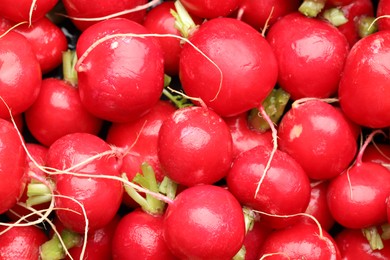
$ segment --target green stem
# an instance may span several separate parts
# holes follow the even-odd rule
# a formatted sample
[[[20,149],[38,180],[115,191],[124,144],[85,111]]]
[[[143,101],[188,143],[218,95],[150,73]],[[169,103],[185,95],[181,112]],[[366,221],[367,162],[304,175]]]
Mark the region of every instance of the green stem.
[[[190,106],[194,105],[188,100],[188,99],[183,96],[178,94],[176,95],[172,94],[167,88],[164,88],[163,91],[163,95],[169,99],[177,108],[182,108]]]
[[[390,239],[390,224],[385,224],[381,226],[382,232],[381,237],[383,240],[387,240]]]
[[[52,194],[50,189],[47,185],[35,181],[31,181],[27,186],[27,196],[28,198],[26,202],[27,206],[32,206],[45,203],[50,202],[52,198]]]
[[[357,23],[359,37],[363,38],[378,31],[378,26],[376,22],[374,21],[375,19],[374,17],[364,16],[359,19]]]
[[[159,189],[160,193],[164,194],[169,198],[173,200],[175,198],[177,190],[177,184],[174,182],[169,178],[165,176],[160,184]]]
[[[55,234],[52,238],[43,244],[41,246],[40,251],[40,255],[42,260],[58,260],[63,259],[67,256],[65,254],[65,250],[63,247],[57,234]],[[65,229],[61,232],[61,238],[67,250],[77,245],[81,242],[82,239],[80,235],[72,231]]]
[[[325,5],[326,0],[304,0],[300,6],[298,10],[300,12],[306,16],[309,17],[315,17],[321,12]]]
[[[338,8],[330,8],[323,12],[323,17],[327,20],[333,25],[337,27],[342,25],[348,22],[348,20],[345,16],[342,10]]]
[[[245,246],[243,245],[241,248],[232,259],[233,260],[245,260],[246,250]]]
[[[63,62],[63,76],[64,80],[73,86],[77,86],[78,80],[77,71],[75,70],[75,66],[77,62],[77,56],[75,51],[69,50],[65,52],[64,52],[62,56]]]
[[[288,93],[281,89],[273,89],[272,91],[263,102],[262,104],[265,110],[265,111],[272,121],[275,125],[280,119],[284,112],[285,108],[288,103],[290,96]],[[248,119],[248,123],[251,128],[261,132],[264,132],[270,129],[270,125],[268,123],[260,114],[258,109],[254,108],[249,112]]]
[[[165,202],[161,201],[150,194],[145,194],[145,198],[141,195],[133,188],[125,184],[125,189],[128,194],[141,206],[143,210],[151,214],[163,214],[165,207]],[[139,184],[142,187],[146,189],[155,193],[159,193],[159,185],[156,179],[155,174],[153,168],[149,164],[145,162],[146,163],[142,163],[141,168],[142,174],[138,173],[136,175],[133,179],[132,182]],[[126,179],[128,177],[122,176]]]
[[[197,27],[197,26],[185,8],[181,3],[179,0],[178,0],[174,3],[176,10],[177,11],[175,11],[171,9],[171,14],[175,19],[175,26],[177,30],[181,33],[182,37],[187,38],[189,38]]]
[[[378,250],[383,249],[384,246],[383,243],[382,239],[376,227],[369,227],[371,228],[366,228],[362,229],[363,235],[365,236],[369,243],[372,250]]]

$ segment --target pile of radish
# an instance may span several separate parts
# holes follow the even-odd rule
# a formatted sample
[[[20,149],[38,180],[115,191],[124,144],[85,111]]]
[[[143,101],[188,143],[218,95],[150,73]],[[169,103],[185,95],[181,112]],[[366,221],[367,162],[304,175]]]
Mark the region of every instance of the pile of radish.
[[[141,0],[114,1],[102,0],[44,0],[20,1],[0,0],[0,259],[37,259],[48,260],[71,259],[194,259],[208,260],[307,259],[390,259],[390,0],[199,0],[153,1]]]

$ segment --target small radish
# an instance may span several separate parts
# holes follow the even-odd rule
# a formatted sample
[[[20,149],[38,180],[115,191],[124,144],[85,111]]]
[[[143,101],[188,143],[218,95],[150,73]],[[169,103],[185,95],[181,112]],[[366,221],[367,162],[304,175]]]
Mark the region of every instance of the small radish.
[[[379,260],[382,259],[390,259],[390,240],[383,240],[384,247],[379,250],[373,250],[370,245],[366,238],[363,234],[361,230],[357,229],[350,229],[344,228],[334,238],[337,245],[340,251],[341,256],[344,260],[367,259]]]
[[[45,165],[46,157],[48,148],[42,145],[33,143],[24,143],[29,153],[39,165]],[[27,184],[31,182],[38,181],[33,177],[38,176],[42,178],[46,178],[46,174],[38,168],[36,166],[33,161],[31,161],[30,157],[26,156],[26,165],[25,169],[26,181]],[[15,204],[10,210],[6,212],[7,217],[14,221],[16,221],[23,216],[30,214],[32,211],[18,204]],[[26,203],[28,196],[28,185],[24,189],[23,195],[19,198],[18,202]],[[47,209],[50,205],[43,203],[33,207],[37,210],[43,209]],[[32,221],[37,220],[40,216],[36,215],[32,215],[25,220],[28,221]]]
[[[390,173],[387,168],[379,164],[371,162],[366,162],[362,161],[362,155],[364,154],[365,148],[371,140],[372,136],[377,132],[373,132],[365,142],[356,159],[355,163],[341,174],[331,180],[328,188],[327,197],[328,204],[331,214],[338,223],[347,228],[368,228],[372,226],[383,224],[387,221],[387,209],[386,202],[390,193]]]
[[[148,2],[145,0],[120,0],[113,2],[114,1],[102,0],[62,0],[67,14],[72,17],[79,18],[88,18],[101,17],[125,10],[134,8]],[[138,23],[142,23],[146,13],[145,9],[136,12],[130,13],[120,17],[122,17],[134,21]],[[86,30],[89,27],[98,22],[99,21],[85,21],[74,19],[71,20],[77,28],[82,31]]]
[[[268,43],[259,32],[244,22],[230,18],[215,18],[204,23],[188,38],[199,50],[188,44],[184,44],[180,57],[179,74],[184,92],[189,96],[201,99],[207,106],[223,117],[227,117],[237,115],[260,105],[276,84],[277,74],[277,61]]]
[[[311,215],[316,218],[319,223],[320,223],[322,228],[327,231],[330,231],[333,226],[335,225],[335,221],[329,209],[327,202],[327,193],[329,182],[327,181],[322,181],[320,182],[314,182],[310,185],[312,186],[311,193],[311,198],[308,206],[305,213]],[[302,216],[301,219],[304,222],[311,222],[313,221],[305,216]]]
[[[251,149],[259,145],[267,146],[272,148],[272,135],[271,131],[267,131],[263,133],[252,129],[250,129],[248,121],[248,112],[243,113],[232,117],[224,118],[224,120],[229,127],[232,135],[233,147],[233,158],[234,158],[243,152]]]
[[[295,0],[242,0],[239,9],[239,15],[243,21],[247,23],[256,29],[264,31],[267,22],[270,27],[281,17],[297,10],[299,6],[301,1]]]
[[[38,61],[30,43],[25,37],[15,32],[11,31],[0,37],[0,95],[11,109],[12,115],[20,114],[29,108],[38,96],[42,79],[41,69]],[[0,104],[0,118],[9,118],[10,116],[9,112],[4,104]]]
[[[334,240],[326,231],[319,229],[319,227],[313,224],[303,223],[298,223],[285,229],[275,231],[269,234],[261,249],[261,259],[295,259],[316,260],[320,259],[333,260],[337,260],[341,259],[340,253]]]
[[[379,0],[377,5],[377,9],[376,16],[381,19],[378,20],[378,29],[381,31],[390,29],[390,18],[385,16],[389,16],[390,14],[390,1],[388,0]]]
[[[177,110],[167,119],[162,124],[159,132],[158,145],[158,157],[164,174],[176,183],[188,186],[192,186],[200,184],[212,184],[220,180],[225,177],[230,167],[232,160],[232,137],[229,129],[223,119],[210,109],[203,107],[192,106],[183,108]]]
[[[169,2],[164,2],[150,10],[146,15],[143,24],[151,33],[164,34],[171,34],[175,35],[180,36],[180,32],[175,26],[175,17],[171,14],[171,10],[175,10],[174,2],[168,1]],[[177,75],[179,71],[179,60],[180,54],[182,47],[180,41],[180,39],[168,37],[161,38],[157,38],[164,52],[164,69],[166,74],[173,76]]]
[[[139,34],[148,34],[149,32],[145,27],[135,22],[122,18],[117,18],[100,22],[90,27],[81,34],[76,47],[77,54],[79,58],[76,68],[78,75],[78,86],[82,103],[88,111],[100,118],[114,122],[126,122],[134,120],[146,113],[156,104],[162,93],[164,81],[163,53],[156,39],[149,37],[135,37]],[[121,33],[123,36],[113,36]]]
[[[310,193],[311,189],[309,179],[300,165],[289,155],[281,151],[277,150],[265,175],[263,170],[266,168],[271,152],[271,147],[259,146],[242,153],[236,157],[226,178],[228,189],[242,204],[256,210],[272,214],[283,215],[300,213],[304,212],[307,207],[310,200]],[[289,225],[297,219],[292,218],[288,219],[275,218],[267,216],[262,216],[262,220],[266,221],[272,228],[281,228]]]
[[[58,173],[54,176],[55,188],[55,204],[59,209],[56,214],[65,227],[77,232],[82,233],[85,231],[86,221],[83,211],[85,209],[89,230],[92,231],[101,228],[110,222],[116,214],[122,201],[123,187],[119,181],[107,179],[108,176],[119,177],[119,166],[116,158],[108,155],[95,156],[99,154],[110,152],[112,153],[111,148],[105,141],[94,135],[86,133],[73,133],[64,136],[56,140],[49,148],[46,162],[47,166],[56,169],[53,173]],[[73,173],[86,174],[91,177],[84,177],[76,175]],[[82,204],[83,208],[78,204],[70,198],[73,198]],[[92,155],[96,157],[91,161]],[[107,177],[97,178],[103,175]],[[74,168],[70,171],[66,169]],[[66,210],[70,209],[74,211]]]
[[[245,250],[244,258],[242,259],[249,260],[256,260],[260,259],[260,254],[259,250],[264,242],[266,241],[267,237],[273,230],[261,221],[255,221],[252,228],[248,230],[246,234],[244,239],[243,246]],[[232,258],[235,260],[241,259],[239,258]]]
[[[34,22],[31,26],[25,24],[21,25],[15,28],[14,31],[19,33],[26,37],[31,44],[34,51],[36,55],[41,68],[42,73],[44,74],[49,72],[60,65],[62,61],[62,52],[67,51],[67,39],[63,31],[55,24],[47,18],[44,17]],[[0,18],[0,28],[4,29],[8,29],[15,25],[15,23],[5,19],[6,18]]]
[[[161,215],[152,215],[139,209],[136,209],[122,217],[115,230],[112,243],[112,258],[114,259],[127,260],[125,259],[165,260],[175,259],[171,252],[168,248],[164,239],[163,232],[163,223],[164,217]]]
[[[14,206],[22,195],[27,179],[25,174],[26,160],[26,154],[22,146],[18,133],[10,122],[4,119],[0,119],[0,160],[1,164],[0,171],[0,199],[1,197],[0,206],[0,214],[5,212]]]
[[[169,204],[165,213],[163,227],[165,240],[167,245],[175,256],[181,259],[231,259],[240,249],[244,240],[245,230],[244,215],[240,204],[234,196],[226,189],[212,185],[198,185],[186,189],[179,193],[172,203]]]
[[[225,17],[227,16],[237,9],[241,1],[242,0],[236,0],[214,1],[211,2],[206,0],[180,0],[180,1],[189,13],[193,14],[199,17],[210,19],[220,17]]]
[[[0,235],[0,259],[5,260],[10,260],[19,259],[28,260],[39,259],[40,245],[47,241],[48,239],[45,233],[45,231],[35,226],[23,226],[21,227],[14,227],[7,231],[7,232]],[[0,232],[4,230],[4,227],[0,227]]]
[[[363,162],[372,162],[380,164],[384,166],[388,169],[390,170],[390,145],[385,143],[376,144],[372,143],[367,146],[362,158]]]
[[[390,114],[387,112],[390,108],[390,100],[382,98],[390,94],[390,77],[388,71],[390,68],[390,59],[385,58],[390,54],[390,31],[384,30],[370,35],[358,41],[352,48],[347,58],[339,86],[338,94],[341,108],[349,119],[360,125],[371,128],[381,128],[390,126]]]
[[[2,7],[0,11],[0,16],[10,20],[17,23],[21,22],[25,22],[29,21],[30,25],[34,20],[35,21],[43,17],[57,4],[58,0],[32,0],[34,1],[26,0],[15,1],[7,0],[1,0],[0,4]]]
[[[341,112],[330,104],[320,100],[309,100],[293,104],[292,108],[285,113],[279,125],[278,133],[279,148],[290,155],[302,166],[306,173],[311,179],[320,180],[324,180],[332,178],[338,175],[348,167],[355,156],[357,149],[355,134],[353,134],[349,124]]]
[[[26,125],[33,136],[43,145],[49,146],[59,138],[69,133],[82,132],[97,135],[102,127],[102,120],[94,116],[85,109],[81,102],[77,87],[63,80],[56,78],[45,78],[42,82],[41,89],[38,97],[29,109],[25,113]]]
[[[266,37],[275,54],[278,61],[279,69],[278,83],[280,87],[290,94],[292,99],[295,100],[306,97],[312,97],[325,98],[330,97],[336,94],[347,54],[349,50],[349,45],[345,37],[337,28],[326,22],[321,20],[309,18],[297,12],[294,12],[283,17],[276,22],[269,30]]]

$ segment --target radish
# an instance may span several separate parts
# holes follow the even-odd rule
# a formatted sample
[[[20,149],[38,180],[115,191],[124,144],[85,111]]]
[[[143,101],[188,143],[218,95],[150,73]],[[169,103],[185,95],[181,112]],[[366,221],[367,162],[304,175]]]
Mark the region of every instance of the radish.
[[[237,9],[241,1],[242,0],[235,0],[215,1],[211,2],[206,0],[180,0],[180,1],[189,13],[193,14],[196,16],[204,18],[211,19],[219,17],[225,17],[227,16]]]
[[[229,191],[244,205],[256,210],[272,214],[283,215],[300,213],[304,212],[308,205],[310,198],[310,191],[311,189],[309,179],[300,165],[289,155],[281,151],[277,150],[265,175],[264,170],[267,166],[271,151],[271,147],[258,146],[242,153],[236,157],[228,174],[226,180]],[[282,228],[292,224],[296,219],[292,218],[288,219],[283,219],[266,216],[262,216],[262,220],[266,221],[270,227],[277,228]]]
[[[163,216],[159,215],[152,215],[139,209],[137,209],[123,216],[118,224],[114,234],[112,244],[112,259],[119,259],[123,260],[128,259],[162,260],[175,259],[167,246],[163,236]]]
[[[390,193],[390,173],[387,168],[379,164],[371,162],[363,162],[362,159],[365,149],[372,137],[377,132],[373,132],[365,142],[356,159],[355,163],[341,174],[330,181],[327,194],[327,199],[329,208],[332,215],[337,222],[343,226],[349,228],[367,228],[385,223],[387,220],[387,209],[386,202]]]
[[[2,7],[0,11],[0,16],[10,20],[17,23],[21,22],[25,22],[29,21],[30,26],[34,20],[35,21],[43,17],[57,4],[58,0],[32,0],[34,1],[26,0],[15,1],[7,0],[1,0],[0,4]]]
[[[387,112],[390,107],[390,101],[382,98],[390,92],[389,83],[390,77],[387,72],[390,67],[390,60],[386,58],[390,51],[388,44],[390,41],[390,31],[381,31],[364,38],[357,42],[352,48],[347,58],[340,84],[338,94],[341,108],[350,119],[359,125],[371,128],[380,128],[390,126],[390,116]],[[378,104],[373,107],[373,103]]]
[[[344,228],[334,238],[337,245],[340,251],[341,257],[346,260],[359,259],[390,259],[390,240],[383,240],[384,246],[381,250],[372,250],[369,243],[360,230],[356,229],[350,229]]]
[[[295,0],[242,0],[238,12],[239,16],[242,20],[250,25],[256,29],[264,31],[267,23],[270,27],[281,17],[297,10],[299,6],[301,1]]]
[[[269,45],[260,33],[244,22],[229,18],[215,18],[204,23],[188,38],[199,50],[188,44],[184,44],[180,57],[179,74],[183,90],[190,97],[200,98],[207,106],[223,117],[234,116],[260,105],[274,87],[277,77],[277,63],[274,55]]]
[[[0,36],[0,95],[11,109],[13,115],[20,114],[29,108],[38,96],[42,79],[41,69],[38,61],[30,43],[25,37],[15,32],[11,31]],[[0,118],[9,118],[10,115],[5,105],[0,103]]]
[[[172,14],[171,15],[171,10],[175,10],[174,2],[168,1],[169,2],[164,2],[150,10],[146,15],[143,24],[151,33],[164,34],[171,34],[175,35],[180,36],[180,32],[175,26],[175,22],[176,20]],[[175,38],[167,37],[162,38],[157,38],[163,50],[164,56],[164,69],[165,73],[172,76],[176,76],[179,72],[179,60],[180,54],[182,47],[179,39]]]
[[[30,26],[26,24],[21,25],[15,28],[14,31],[19,33],[26,37],[29,40],[36,55],[41,68],[42,73],[44,74],[49,72],[60,65],[62,61],[62,52],[67,51],[67,39],[65,35],[60,28],[47,18],[44,17],[34,22],[34,24]],[[6,30],[10,28],[16,24],[4,18],[0,18],[0,28]]]
[[[97,118],[87,111],[81,103],[78,88],[63,80],[55,78],[45,78],[42,82],[41,89],[38,97],[29,109],[25,113],[26,125],[33,136],[43,145],[49,146],[58,139],[63,136],[70,133],[81,132],[97,135],[102,127],[102,120]]]
[[[45,165],[46,157],[48,149],[44,146],[39,144],[31,143],[24,143],[29,153],[39,165]],[[46,178],[46,173],[37,168],[33,161],[31,161],[30,157],[26,156],[26,165],[25,169],[26,181],[27,184],[31,182],[38,181],[33,177],[38,176],[41,178]],[[6,212],[7,217],[13,221],[17,221],[22,217],[32,213],[31,210],[27,209],[18,203],[11,208],[11,209]],[[26,203],[28,199],[28,190],[27,185],[24,189],[22,196],[18,200],[18,202]],[[42,203],[33,207],[37,210],[41,210],[49,208],[49,204]],[[25,220],[28,221],[33,221],[37,220],[41,217],[37,215],[32,215]]]
[[[283,17],[271,27],[267,34],[266,38],[275,54],[278,61],[279,69],[278,85],[291,95],[291,99],[296,100],[301,98],[310,97],[327,98],[336,94],[347,54],[349,50],[349,45],[343,34],[336,28],[327,22],[316,19],[309,18],[297,12],[294,12]]]
[[[148,30],[143,26],[135,22],[122,18],[117,18],[100,22],[90,27],[81,34],[76,49],[79,58],[76,68],[78,75],[78,85],[82,103],[89,112],[98,117],[113,122],[126,122],[134,120],[146,113],[155,105],[161,96],[164,83],[163,53],[155,38],[148,37],[132,37],[128,35],[147,34]]]
[[[230,168],[232,160],[232,137],[229,129],[223,119],[210,109],[202,107],[193,106],[182,108],[177,110],[167,119],[162,124],[159,132],[158,143],[158,156],[163,173],[172,180],[177,183],[187,186],[192,186],[200,184],[212,184],[222,179],[227,173]]]
[[[161,182],[165,176],[161,168],[158,156],[158,134],[163,121],[171,116],[176,109],[169,102],[160,100],[148,113],[136,121],[127,123],[113,123],[108,129],[106,140],[110,145],[114,145],[129,151],[122,159],[122,165],[120,171],[127,174],[126,175],[129,180],[133,180],[137,173],[142,172],[142,165],[145,161],[153,168],[157,181]],[[124,202],[127,206],[134,207],[134,201],[130,197],[125,194],[124,198]]]
[[[378,20],[378,29],[381,31],[390,29],[390,21],[389,17],[385,17],[389,15],[390,15],[390,1],[388,0],[379,0],[377,6],[376,16],[381,19]]]
[[[56,140],[49,148],[46,162],[47,166],[55,169],[55,204],[59,209],[56,214],[65,227],[73,231],[81,233],[85,231],[86,225],[88,223],[88,229],[92,231],[103,227],[111,221],[116,214],[121,204],[123,191],[122,185],[119,181],[107,179],[106,177],[99,178],[100,175],[119,177],[119,166],[116,158],[106,154],[112,154],[111,148],[105,141],[94,135],[86,133],[72,133],[64,136]],[[77,173],[86,174],[90,177],[77,176]],[[83,211],[85,210],[87,219],[86,220]],[[97,157],[100,153],[107,153]],[[91,156],[96,156],[91,161]],[[82,204],[76,203],[74,200]]]
[[[316,260],[320,259],[335,260],[341,259],[340,253],[335,242],[328,232],[320,229],[315,224],[302,223],[298,223],[285,229],[275,231],[269,234],[260,251],[263,259],[297,259]]]
[[[315,217],[317,221],[321,224],[322,229],[329,231],[334,227],[335,221],[329,209],[327,202],[327,192],[329,184],[329,181],[322,181],[318,182],[312,182],[311,196],[309,204],[306,209],[305,213]],[[311,222],[313,221],[305,216],[302,216],[301,219],[304,222]]]
[[[369,31],[367,30],[374,17],[374,6],[372,0],[356,0],[346,5],[339,6],[335,8],[337,8],[342,11],[348,21],[344,24],[337,27],[346,37],[349,43],[351,48],[358,40],[362,38],[368,34],[372,33],[376,26],[372,26]]]
[[[256,260],[260,259],[260,252],[259,252],[262,245],[266,240],[268,235],[272,233],[272,229],[264,224],[264,222],[260,221],[255,221],[252,228],[249,229],[246,234],[244,240],[243,245],[245,253],[242,259],[249,260]],[[241,259],[239,258],[232,258],[235,260]]]
[[[168,247],[177,258],[184,259],[231,259],[239,250],[244,240],[245,230],[244,215],[240,204],[234,196],[226,189],[212,185],[198,185],[186,189],[179,193],[172,203],[169,204],[165,213],[163,227],[164,237]]]
[[[330,179],[338,175],[348,167],[355,156],[357,150],[357,146],[355,136],[352,132],[349,124],[341,112],[330,104],[323,101],[314,99],[295,103],[292,107],[283,117],[279,125],[278,133],[279,139],[279,148],[290,155],[302,166],[306,173],[311,179],[320,180]]]
[[[140,5],[147,3],[147,0],[119,0],[114,2],[106,0],[96,0],[92,1],[82,0],[62,0],[67,14],[72,17],[79,18],[77,17],[88,18],[100,17],[111,14],[128,9],[134,8]],[[145,9],[136,12],[130,13],[120,17],[122,17],[134,21],[138,23],[142,23],[146,13]],[[84,21],[76,19],[72,19],[72,21],[77,28],[82,31],[86,30],[89,27],[98,22],[99,21]]]
[[[7,232],[0,235],[0,259],[4,260],[25,259],[39,259],[39,251],[40,245],[47,241],[47,236],[43,230],[35,226],[26,226],[24,227],[14,227],[7,231]],[[0,226],[0,232],[4,230],[4,228]]]
[[[372,143],[367,146],[365,151],[362,157],[362,161],[365,162],[372,162],[380,164],[384,166],[388,169],[390,170],[390,145],[385,143],[381,143],[377,144],[376,143]]]
[[[6,120],[0,118],[0,141],[1,145],[0,152],[0,160],[1,164],[0,171],[0,179],[2,180],[0,183],[0,196],[1,200],[0,205],[0,214],[5,212],[15,205],[22,194],[27,180],[25,174],[26,158],[26,154],[20,142],[19,136],[13,125]]]
[[[224,120],[229,127],[231,132],[233,144],[233,158],[234,158],[243,152],[251,149],[259,145],[267,146],[272,148],[272,135],[271,131],[267,131],[263,133],[257,131],[252,129],[250,129],[248,119],[248,112],[243,113],[232,117],[224,118]]]

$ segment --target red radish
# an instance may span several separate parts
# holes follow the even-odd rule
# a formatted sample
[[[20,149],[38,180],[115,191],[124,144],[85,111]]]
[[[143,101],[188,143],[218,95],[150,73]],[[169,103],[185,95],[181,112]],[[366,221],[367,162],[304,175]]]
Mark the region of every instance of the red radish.
[[[338,176],[331,180],[328,188],[327,199],[329,208],[332,215],[337,222],[343,226],[349,228],[367,228],[387,222],[386,203],[390,194],[390,173],[387,168],[379,164],[371,162],[363,162],[362,159],[365,149],[372,137],[377,132],[373,132],[366,141],[359,153],[354,164]]]
[[[300,213],[304,212],[308,205],[310,198],[310,183],[306,174],[300,165],[289,155],[281,151],[277,150],[265,175],[264,172],[270,156],[271,147],[258,146],[242,153],[236,157],[228,174],[226,179],[229,190],[242,204],[256,210],[272,214],[285,215]],[[297,220],[292,218],[288,219],[284,219],[265,216],[261,218],[274,228],[283,228]],[[258,190],[259,181],[262,184]]]
[[[125,122],[135,120],[150,110],[158,101],[162,93],[164,82],[163,53],[156,40],[150,37],[112,36],[118,34],[149,34],[148,30],[138,23],[122,18],[117,18],[100,22],[90,27],[82,33],[77,43],[77,54],[79,58],[76,68],[78,75],[78,84],[81,100],[86,109],[99,118],[114,122]],[[103,41],[104,36],[112,37]]]
[[[23,36],[15,32],[11,31],[0,37],[0,95],[11,109],[12,115],[20,114],[29,108],[38,96],[42,79],[40,66],[35,54],[29,41]],[[0,104],[0,118],[9,118],[10,116],[8,109],[6,108],[4,104]]]
[[[127,174],[128,179],[132,180],[136,173],[141,173],[141,164],[147,162],[153,169],[156,175],[157,181],[162,181],[164,175],[160,167],[160,163],[158,157],[158,137],[160,128],[164,120],[168,119],[175,112],[175,107],[168,102],[160,100],[148,113],[136,121],[127,123],[114,123],[109,127],[106,140],[109,144],[129,150],[129,152],[123,159],[121,171]]]
[[[164,219],[164,236],[167,244],[174,255],[181,259],[231,259],[238,252],[242,245],[245,233],[244,215],[241,206],[234,196],[227,189],[212,185],[200,185],[184,189],[167,208]]]
[[[328,5],[335,6],[344,6],[352,3],[357,0],[327,0],[326,4]]]
[[[382,98],[390,94],[390,77],[388,71],[390,68],[390,59],[386,59],[390,53],[390,31],[381,31],[366,37],[357,42],[352,48],[347,58],[340,84],[338,94],[341,108],[350,119],[359,125],[371,128],[380,128],[390,126],[390,116],[388,112],[390,108],[390,100]]]
[[[356,139],[352,132],[349,124],[343,115],[332,105],[320,100],[309,100],[293,105],[290,110],[286,112],[279,125],[278,133],[279,137],[279,148],[290,155],[302,166],[306,173],[311,179],[320,180],[324,180],[332,178],[338,175],[348,167],[355,156],[357,149]]]
[[[210,19],[220,17],[225,17],[227,16],[237,9],[241,1],[242,0],[236,0],[214,1],[211,2],[206,0],[180,0],[180,1],[188,12],[195,15],[199,17]]]
[[[265,146],[272,147],[272,135],[271,131],[267,131],[263,133],[261,133],[249,128],[248,123],[248,113],[245,112],[236,116],[231,117],[227,118],[223,118],[229,127],[232,135],[233,145],[233,158],[234,158],[243,152],[251,149],[256,146],[261,145]]]
[[[277,77],[277,63],[274,55],[269,45],[259,32],[244,22],[230,18],[215,18],[204,23],[193,34],[189,39],[199,50],[188,44],[184,44],[180,57],[179,74],[184,91],[189,96],[199,98],[210,108],[223,117],[234,116],[260,105],[274,87]]]
[[[36,1],[24,0],[15,1],[7,0],[1,0],[0,4],[2,7],[0,11],[0,16],[1,16],[14,22],[25,22],[29,21],[30,23],[39,19],[43,17],[57,4],[58,0],[34,0]]]
[[[311,198],[308,206],[305,213],[310,215],[316,218],[316,220],[320,223],[322,228],[327,231],[331,230],[335,223],[335,221],[329,209],[327,202],[327,191],[329,183],[328,181],[323,181],[317,182],[312,183]],[[302,216],[301,219],[304,222],[312,222],[313,220],[305,216]]]
[[[279,65],[278,84],[283,89],[291,95],[291,99],[295,100],[306,97],[310,97],[327,98],[337,93],[338,86],[345,60],[349,50],[349,45],[343,34],[335,27],[324,21],[307,17],[297,12],[294,12],[283,17],[271,27],[267,34],[266,38],[270,44],[276,56]]]
[[[390,18],[385,16],[387,16],[390,15],[390,1],[388,0],[379,0],[378,3],[376,12],[376,16],[381,19],[378,20],[378,29],[381,31],[390,29]]]
[[[41,229],[35,226],[24,226],[22,227],[14,227],[9,230],[5,233],[0,235],[0,259],[4,260],[8,260],[21,259],[26,260],[39,259],[39,251],[40,245],[47,241],[46,233]],[[0,231],[4,231],[4,227],[0,227]]]
[[[31,143],[24,143],[29,153],[39,165],[45,165],[46,157],[48,149],[44,146],[39,144]],[[33,161],[31,161],[30,157],[26,156],[26,165],[25,170],[26,178],[26,183],[30,183],[32,180],[37,181],[31,173],[42,178],[46,178],[46,173],[37,168]],[[11,220],[16,221],[21,217],[32,213],[31,210],[25,208],[25,207],[15,204],[10,210],[6,212],[7,215]],[[19,198],[18,202],[26,203],[28,198],[27,191],[27,185],[24,189],[23,195]],[[47,209],[50,205],[43,203],[33,207],[37,210],[43,209]],[[37,215],[33,215],[25,220],[27,221],[34,221],[41,217]]]
[[[363,234],[361,230],[357,229],[348,229],[344,228],[335,237],[335,241],[340,251],[341,257],[346,260],[365,259],[390,259],[390,240],[383,240],[384,247],[379,250],[372,250],[369,243],[366,238]]]
[[[60,210],[56,211],[58,217],[65,227],[82,234],[85,230],[86,222],[82,207],[68,197],[70,197],[76,200],[83,205],[89,224],[88,229],[92,231],[103,227],[111,221],[117,212],[122,200],[123,188],[119,181],[98,177],[106,176],[119,177],[119,166],[116,158],[107,154],[111,152],[111,148],[105,141],[94,135],[86,133],[73,133],[62,137],[56,140],[49,148],[46,165],[58,170],[58,172],[54,179],[55,183],[55,195],[67,196],[65,197],[54,197],[56,205]],[[89,177],[77,176],[71,173],[87,174]],[[106,155],[95,156],[104,152]],[[94,156],[93,160],[85,161]],[[69,172],[68,168],[75,168]],[[70,209],[74,211],[66,210]]]
[[[112,246],[112,258],[122,260],[129,259],[162,260],[175,259],[167,246],[163,236],[163,216],[159,215],[152,215],[139,209],[137,209],[123,216],[118,224],[113,237]]]
[[[330,234],[323,230],[319,230],[317,225],[305,223],[298,223],[285,229],[275,231],[270,234],[267,238],[261,249],[261,254],[264,259],[297,259],[316,260],[320,259],[335,260],[341,259],[340,253],[336,244]]]
[[[121,11],[134,8],[140,5],[147,3],[147,0],[118,0],[114,2],[107,0],[76,0],[62,0],[67,14],[72,17],[81,18],[88,18],[101,17],[115,13]],[[138,23],[142,23],[146,13],[146,9],[131,13],[120,17],[122,17],[134,21]],[[83,31],[98,21],[84,21],[73,19],[72,21],[79,30]]]
[[[0,118],[0,161],[1,165],[0,170],[0,196],[1,200],[0,205],[0,214],[5,212],[14,206],[22,195],[26,182],[25,168],[26,164],[26,154],[21,144],[21,141],[17,132],[12,124],[6,120]]]
[[[180,32],[175,26],[175,17],[171,14],[171,10],[175,10],[174,2],[168,1],[169,2],[164,2],[150,10],[146,15],[143,25],[152,33],[163,34],[171,34],[175,35],[180,36]],[[175,38],[166,37],[164,38],[159,38],[158,40],[163,50],[164,54],[164,70],[166,74],[171,75],[177,75],[179,71],[179,61],[180,53],[182,48],[181,45],[180,40]]]
[[[245,247],[245,254],[243,259],[248,260],[257,260],[261,258],[259,250],[264,242],[266,241],[267,237],[272,231],[272,229],[267,226],[261,221],[255,221],[255,222],[252,228],[246,233],[243,244],[243,247]]]
[[[192,106],[194,107],[187,107],[176,110],[171,116],[162,123],[159,133],[158,146],[158,157],[164,174],[176,183],[188,186],[192,186],[200,184],[212,184],[222,179],[227,173],[230,167],[232,160],[232,137],[228,127],[221,117],[208,108]]]
[[[42,81],[41,89],[38,97],[29,109],[25,113],[26,125],[33,136],[42,144],[46,146],[50,146],[55,141],[66,134],[78,132],[90,133],[96,135],[99,133],[102,125],[102,120],[97,118],[88,112],[81,103],[78,89],[63,80],[55,78],[47,78]]]
[[[367,146],[365,151],[362,157],[363,162],[372,162],[380,164],[384,166],[388,169],[390,170],[390,144],[380,143],[378,144],[371,144]]]
[[[340,9],[348,20],[348,22],[344,24],[337,27],[346,37],[351,48],[362,36],[360,31],[362,28],[358,26],[362,26],[366,19],[374,16],[374,6],[372,0],[355,0],[347,5],[339,6]]]
[[[253,27],[258,30],[260,29],[264,30],[267,23],[271,26],[281,17],[297,10],[299,6],[301,1],[295,0],[242,0],[239,9],[239,13],[242,12],[241,19]]]
[[[17,27],[13,30],[19,33],[26,37],[29,40],[36,55],[41,68],[42,73],[47,73],[51,71],[60,65],[62,61],[62,52],[67,51],[67,39],[65,35],[60,28],[47,18],[44,17],[34,22],[31,26],[25,24]],[[0,18],[0,32],[2,29],[7,30],[16,24],[4,18]]]

